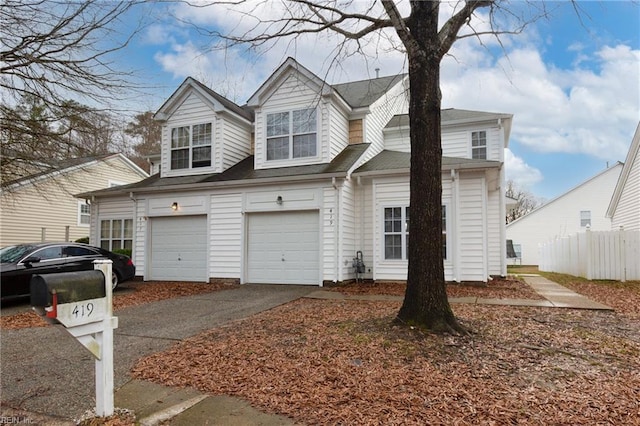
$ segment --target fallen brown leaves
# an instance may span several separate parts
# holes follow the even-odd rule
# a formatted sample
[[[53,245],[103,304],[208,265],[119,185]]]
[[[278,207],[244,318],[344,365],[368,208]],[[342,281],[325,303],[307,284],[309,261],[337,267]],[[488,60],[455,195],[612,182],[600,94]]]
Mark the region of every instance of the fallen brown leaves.
[[[200,294],[230,288],[234,286],[223,284],[210,284],[186,282],[138,282],[130,281],[124,283],[114,292],[113,299],[113,307],[114,311],[130,307],[172,298]],[[43,319],[33,312],[29,311],[13,315],[8,315],[0,317],[0,328],[7,329],[15,329],[37,327],[43,327],[48,325]]]
[[[506,277],[504,278],[496,278],[487,282],[486,285],[480,283],[476,284],[466,284],[448,283],[446,287],[448,297],[472,297],[506,299],[518,299],[545,300],[522,280],[512,277]],[[406,288],[406,283],[402,282],[363,282],[361,283],[351,283],[334,287],[327,287],[328,290],[340,292],[346,294],[354,295],[363,294],[378,294],[387,295],[404,296]]]
[[[392,325],[392,320],[400,305],[395,302],[336,301],[302,299],[226,327],[213,330],[178,344],[169,350],[140,360],[132,372],[135,377],[175,386],[191,386],[210,393],[241,396],[264,410],[281,413],[305,424],[541,424],[571,425],[582,424],[640,424],[640,322],[608,312],[560,309],[472,305],[454,305],[457,318],[476,333],[464,337],[432,335]]]

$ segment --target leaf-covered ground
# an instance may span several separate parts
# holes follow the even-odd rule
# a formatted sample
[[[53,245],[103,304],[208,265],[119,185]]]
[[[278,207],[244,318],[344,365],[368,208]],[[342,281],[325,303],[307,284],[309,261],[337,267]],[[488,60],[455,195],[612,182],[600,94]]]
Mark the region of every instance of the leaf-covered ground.
[[[175,386],[191,386],[210,393],[241,396],[263,410],[284,414],[304,424],[521,424],[546,425],[640,424],[640,322],[635,315],[639,308],[625,303],[640,294],[640,288],[626,286],[621,288],[606,287],[591,297],[603,303],[619,300],[620,312],[459,304],[453,306],[456,316],[475,333],[465,337],[439,336],[394,326],[392,320],[399,307],[399,302],[336,301],[302,299],[226,327],[215,329],[177,344],[169,350],[140,360],[132,372],[135,377]]]

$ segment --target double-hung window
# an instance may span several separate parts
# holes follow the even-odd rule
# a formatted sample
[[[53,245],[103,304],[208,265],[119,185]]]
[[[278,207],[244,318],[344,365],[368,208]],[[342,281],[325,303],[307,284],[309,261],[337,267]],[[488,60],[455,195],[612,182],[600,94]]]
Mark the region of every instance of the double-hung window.
[[[295,158],[315,157],[317,154],[317,121],[315,108],[309,108],[284,112],[272,113],[267,114],[267,134],[266,145],[267,161],[278,160],[285,160]]]
[[[383,215],[384,253],[384,259],[388,260],[391,259],[408,260],[408,255],[410,210],[408,206],[402,207],[385,207]],[[447,258],[447,214],[446,206],[442,205],[442,239],[443,249],[442,253],[443,259]]]
[[[474,131],[471,135],[471,149],[472,159],[487,159],[487,136],[486,131]]]
[[[90,223],[90,205],[83,201],[78,201],[78,220],[77,222],[79,226],[88,226]]]
[[[101,220],[100,243],[100,247],[112,251],[118,249],[124,249],[131,250],[133,245],[133,219],[110,219],[108,220]]]
[[[585,211],[580,211],[580,226],[583,227],[591,226],[591,212],[592,211],[589,210]]]
[[[200,124],[171,128],[171,170],[206,167],[211,167],[212,141],[212,127],[211,123]]]
[[[409,217],[409,207],[385,207],[384,212],[384,259],[408,259]]]

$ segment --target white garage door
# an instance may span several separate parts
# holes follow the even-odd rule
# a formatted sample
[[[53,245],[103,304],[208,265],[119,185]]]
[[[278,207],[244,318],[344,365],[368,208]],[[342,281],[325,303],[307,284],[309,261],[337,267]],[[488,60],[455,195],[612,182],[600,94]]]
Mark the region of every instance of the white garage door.
[[[319,285],[319,231],[318,214],[315,210],[310,212],[257,213],[249,215],[248,236],[248,274],[247,281],[251,283],[298,284]]]
[[[203,282],[208,281],[206,216],[183,216],[185,217],[155,218],[151,219],[150,279],[154,280],[177,281],[196,281]]]

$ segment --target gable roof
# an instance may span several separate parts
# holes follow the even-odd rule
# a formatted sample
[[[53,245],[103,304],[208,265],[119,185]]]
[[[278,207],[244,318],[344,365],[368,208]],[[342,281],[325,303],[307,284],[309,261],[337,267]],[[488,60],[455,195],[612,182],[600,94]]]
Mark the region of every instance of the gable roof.
[[[622,192],[628,181],[631,170],[635,162],[640,162],[640,121],[637,127],[624,163],[622,171],[619,177],[606,213],[606,217],[611,218],[613,217],[615,213],[622,194]],[[636,167],[640,167],[639,163]]]
[[[511,225],[520,223],[521,221],[525,220],[532,215],[536,214],[540,211],[542,211],[567,195],[579,189],[606,174],[619,167],[624,165],[620,162],[616,162],[615,164],[599,173],[589,179],[574,187],[562,194],[554,198],[549,201],[526,214],[511,222],[506,225],[508,229]]]
[[[411,154],[406,152],[384,150],[378,154],[353,172],[354,175],[360,175],[365,176],[370,175],[394,173],[409,173]],[[461,169],[480,169],[499,168],[502,162],[495,161],[442,156],[442,170]]]
[[[335,177],[345,177],[350,169],[365,152],[369,144],[359,144],[349,145],[329,163],[315,164],[299,166],[254,170],[254,157],[250,156],[221,173],[212,174],[162,178],[157,174],[137,183],[75,195],[79,198],[88,198],[92,196],[101,196],[128,193],[163,191],[182,189],[193,189],[226,185],[250,185],[297,180],[325,179]]]
[[[250,122],[253,122],[253,114],[251,110],[245,106],[240,106],[211,89],[202,83],[191,77],[187,77],[183,82],[163,104],[154,115],[155,120],[166,120],[179,105],[186,95],[189,90],[194,90],[202,96],[212,107],[215,111],[219,112],[225,110],[231,112],[240,117]]]
[[[264,95],[274,88],[283,76],[292,69],[298,72],[310,81],[317,85],[321,90],[322,95],[336,94],[353,109],[368,107],[381,97],[397,84],[406,78],[408,74],[401,74],[397,75],[331,85],[299,63],[294,58],[289,57],[284,63],[280,65],[249,99],[247,105],[254,107],[259,105]]]
[[[331,87],[338,92],[343,99],[353,108],[360,108],[369,106],[372,104],[397,84],[406,78],[408,74],[398,74],[400,75],[390,76],[332,85]]]
[[[454,125],[478,122],[481,121],[496,121],[507,120],[510,122],[514,114],[499,113],[449,108],[441,110],[441,125]],[[387,129],[402,127],[409,128],[409,118],[408,114],[399,114],[401,115],[396,115],[389,121],[385,127]]]
[[[136,173],[145,178],[149,176],[147,173],[130,160],[120,153],[110,153],[101,155],[78,158],[67,159],[47,164],[43,164],[43,170],[35,173],[12,181],[7,183],[7,188],[12,189],[25,185],[68,173],[74,170],[89,167],[101,161],[105,161],[118,158]]]

